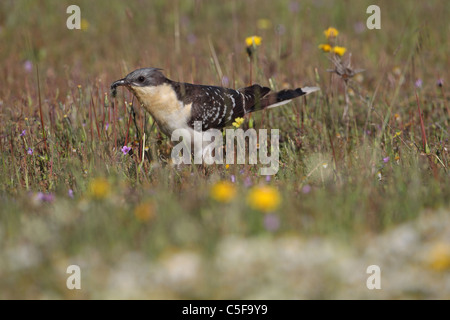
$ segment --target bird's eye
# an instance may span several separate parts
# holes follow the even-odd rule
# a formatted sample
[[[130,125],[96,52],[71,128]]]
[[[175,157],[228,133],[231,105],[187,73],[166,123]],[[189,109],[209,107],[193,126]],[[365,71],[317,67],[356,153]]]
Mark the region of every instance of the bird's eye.
[[[139,76],[138,79],[139,82],[143,82],[145,79],[145,77],[143,76]]]

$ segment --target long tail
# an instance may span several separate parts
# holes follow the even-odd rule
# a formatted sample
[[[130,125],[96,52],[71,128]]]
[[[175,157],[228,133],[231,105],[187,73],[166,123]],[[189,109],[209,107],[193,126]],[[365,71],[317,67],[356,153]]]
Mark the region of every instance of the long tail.
[[[315,92],[321,89],[318,87],[304,87],[302,88],[283,90],[276,92],[270,93],[266,95],[261,99],[260,104],[260,109],[268,109],[273,108],[289,103],[292,99]]]

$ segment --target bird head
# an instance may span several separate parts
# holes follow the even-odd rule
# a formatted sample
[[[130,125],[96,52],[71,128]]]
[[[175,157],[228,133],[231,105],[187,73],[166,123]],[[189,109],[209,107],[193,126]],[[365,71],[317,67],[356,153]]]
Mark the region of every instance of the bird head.
[[[141,68],[143,69],[138,69],[130,73],[124,78],[116,81],[111,84],[111,94],[114,98],[116,95],[118,86],[124,86],[134,92],[137,91],[134,89],[141,87],[146,87],[157,86],[163,84],[166,80],[165,76],[161,72],[159,68]]]

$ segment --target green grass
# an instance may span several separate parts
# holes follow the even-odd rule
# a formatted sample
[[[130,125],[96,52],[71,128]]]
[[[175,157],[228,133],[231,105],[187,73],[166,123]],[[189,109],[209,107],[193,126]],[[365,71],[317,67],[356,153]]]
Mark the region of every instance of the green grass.
[[[447,71],[450,67],[447,17],[450,13],[450,5],[445,1],[378,1],[382,11],[382,29],[369,31],[365,28],[367,1],[336,2],[328,1],[278,1],[107,1],[49,1],[1,1],[0,6],[0,67],[2,82],[0,89],[0,289],[0,298],[82,298],[115,297],[107,284],[124,257],[137,252],[142,259],[168,267],[173,252],[193,252],[204,260],[204,277],[194,283],[179,283],[176,288],[153,285],[156,289],[151,292],[136,291],[122,297],[175,298],[233,298],[256,297],[244,289],[225,293],[235,282],[215,283],[215,261],[229,239],[259,240],[276,249],[286,236],[337,242],[348,248],[356,248],[359,242],[381,236],[401,225],[415,221],[425,212],[448,210],[450,202],[449,149],[449,126],[450,116]],[[135,69],[146,66],[161,67],[170,79],[221,86],[222,76],[228,77],[230,87],[242,87],[251,82],[278,88],[317,85],[321,91],[282,107],[253,114],[243,127],[280,128],[280,171],[269,181],[258,175],[258,165],[214,165],[205,169],[192,166],[176,169],[169,163],[171,144],[127,91],[121,89],[116,100],[108,96],[109,84]],[[342,79],[325,71],[333,67],[326,53],[319,52],[318,45],[327,42],[322,31],[330,26],[339,29],[338,43],[348,49],[343,61],[352,53],[352,67],[366,70],[353,80],[349,92],[349,121],[342,120],[345,104],[345,87]],[[246,200],[249,190],[257,184],[271,185],[281,193],[281,206],[273,213],[281,224],[276,231],[268,231],[264,224],[265,214],[250,207]],[[75,293],[65,288],[65,269],[70,264],[88,265],[87,280],[98,285]],[[237,195],[228,203],[216,202],[210,195],[211,186],[219,180],[230,180],[234,174]],[[257,49],[251,80],[244,39],[252,35],[260,35],[264,42]],[[66,9],[69,4],[79,4],[85,30],[68,30]],[[310,295],[292,291],[292,296],[326,298],[335,297],[335,290],[323,284],[324,288]],[[96,197],[90,189],[92,182],[104,177],[108,181],[105,194]],[[143,203],[150,203],[152,216],[144,222],[135,216],[136,208]],[[269,19],[272,25],[267,29],[258,28],[258,19]],[[280,286],[267,296],[273,298],[287,285],[280,281]],[[120,149],[126,144],[132,146],[131,154],[123,155]],[[437,79],[444,79],[444,87],[436,86]],[[415,85],[418,78],[424,83],[419,89]],[[422,129],[418,103],[423,114]],[[46,202],[39,193],[50,195]],[[387,297],[403,297],[397,292]]]

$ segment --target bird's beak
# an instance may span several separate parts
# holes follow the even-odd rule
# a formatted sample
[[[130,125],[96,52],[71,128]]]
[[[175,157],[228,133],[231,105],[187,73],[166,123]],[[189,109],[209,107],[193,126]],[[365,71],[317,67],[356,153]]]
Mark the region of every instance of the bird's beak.
[[[115,89],[119,86],[126,86],[128,84],[124,78],[116,81],[112,83],[110,88],[112,97],[115,97],[117,93],[117,89]]]

